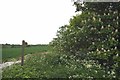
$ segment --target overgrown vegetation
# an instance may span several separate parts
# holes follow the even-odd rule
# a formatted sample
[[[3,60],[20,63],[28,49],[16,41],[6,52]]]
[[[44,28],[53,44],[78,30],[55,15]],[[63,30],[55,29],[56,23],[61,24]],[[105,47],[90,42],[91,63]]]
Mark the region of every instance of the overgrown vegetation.
[[[3,78],[46,78],[44,77],[49,78],[86,78],[86,77],[90,78],[97,77],[95,78],[105,77],[106,74],[105,73],[104,69],[101,69],[100,65],[93,65],[96,64],[92,61],[88,61],[76,59],[75,56],[69,55],[69,56],[65,54],[48,53],[44,54],[46,53],[40,53],[36,54],[33,54],[27,57],[26,61],[25,62],[24,66],[20,66],[20,64],[14,65],[11,66],[6,69],[4,69],[3,76]]]
[[[71,19],[70,20],[70,24],[68,25],[61,26],[57,34],[57,38],[54,39],[51,43],[53,46],[56,52],[61,53],[70,54],[75,56],[82,60],[84,59],[89,61],[90,60],[94,60],[96,63],[101,65],[101,67],[105,68],[105,73],[109,75],[108,76],[114,72],[114,75],[110,75],[113,77],[120,77],[120,33],[119,20],[120,22],[119,16],[120,18],[119,14],[120,2],[112,3],[114,2],[109,2],[105,3],[103,2],[99,3],[95,2],[86,2],[82,3],[74,2],[77,11],[82,11],[82,13],[75,16]]]

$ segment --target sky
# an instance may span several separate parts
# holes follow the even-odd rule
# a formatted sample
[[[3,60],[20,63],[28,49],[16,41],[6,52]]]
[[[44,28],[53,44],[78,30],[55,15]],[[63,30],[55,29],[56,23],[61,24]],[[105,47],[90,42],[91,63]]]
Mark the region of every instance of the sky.
[[[56,38],[56,33],[59,28],[60,27],[64,25],[69,23],[69,19],[72,18],[73,15],[75,15],[75,6],[73,6],[73,4],[72,0],[0,0],[0,44],[6,44],[4,43],[13,44],[21,44],[22,40],[24,40],[30,44],[48,44],[55,36]]]

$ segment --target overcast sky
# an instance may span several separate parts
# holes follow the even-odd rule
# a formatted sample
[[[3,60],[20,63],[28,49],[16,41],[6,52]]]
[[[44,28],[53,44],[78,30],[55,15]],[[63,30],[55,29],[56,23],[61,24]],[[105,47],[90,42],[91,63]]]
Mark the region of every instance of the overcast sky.
[[[74,4],[70,1],[72,0],[0,0],[0,44],[6,43],[15,44],[21,44],[21,41],[24,40],[28,42],[28,44],[47,44],[55,37],[56,33],[60,26],[62,26],[66,24],[68,24],[70,18],[74,15],[75,15],[75,7],[71,5],[73,5]]]

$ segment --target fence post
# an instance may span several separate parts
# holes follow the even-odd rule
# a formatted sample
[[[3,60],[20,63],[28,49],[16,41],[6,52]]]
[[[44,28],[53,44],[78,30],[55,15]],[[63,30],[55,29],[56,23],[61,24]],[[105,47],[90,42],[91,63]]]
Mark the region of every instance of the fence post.
[[[23,39],[22,44],[22,49],[21,60],[21,66],[23,66],[24,62],[24,53],[25,41]]]

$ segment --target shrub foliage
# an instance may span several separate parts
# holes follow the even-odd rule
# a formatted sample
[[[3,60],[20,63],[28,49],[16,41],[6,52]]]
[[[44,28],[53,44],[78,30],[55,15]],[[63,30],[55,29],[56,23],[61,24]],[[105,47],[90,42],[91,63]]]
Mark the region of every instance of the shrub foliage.
[[[115,74],[111,76],[114,77],[119,77],[120,73],[120,37],[119,16],[120,18],[119,13],[120,4],[119,2],[113,3],[107,2],[109,3],[102,3],[104,2],[98,3],[91,3],[87,2],[81,3],[74,2],[74,4],[76,7],[76,11],[82,11],[82,13],[77,15],[70,19],[69,25],[65,25],[59,28],[58,32],[57,33],[57,38],[53,38],[55,39],[51,42],[51,44],[57,52],[61,53],[70,54],[77,56],[79,59],[94,60],[95,60],[96,64],[100,64],[101,66],[101,67],[105,68],[106,74],[110,75],[111,74],[114,72]]]

